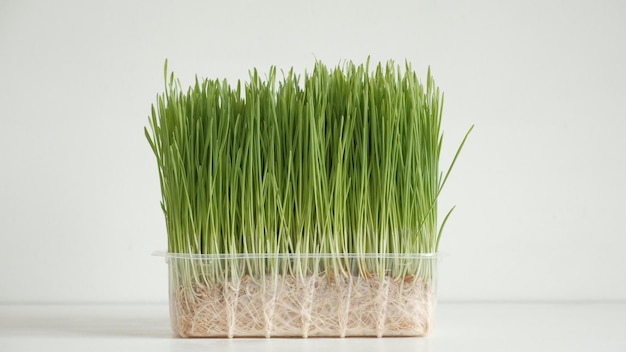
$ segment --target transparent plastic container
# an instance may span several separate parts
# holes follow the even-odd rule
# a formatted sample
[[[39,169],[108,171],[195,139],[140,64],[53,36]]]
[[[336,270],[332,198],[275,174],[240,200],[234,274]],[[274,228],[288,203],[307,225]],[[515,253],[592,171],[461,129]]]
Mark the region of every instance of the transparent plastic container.
[[[330,255],[280,254],[256,255],[198,255],[163,253],[169,266],[169,288],[171,325],[176,334],[183,337],[288,337],[425,336],[431,328],[437,299],[438,254],[356,254]]]

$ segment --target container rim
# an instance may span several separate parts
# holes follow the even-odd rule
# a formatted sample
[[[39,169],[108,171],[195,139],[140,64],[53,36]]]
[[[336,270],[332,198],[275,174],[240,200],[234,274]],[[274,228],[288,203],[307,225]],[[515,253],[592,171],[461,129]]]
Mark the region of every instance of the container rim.
[[[151,255],[162,257],[166,259],[193,259],[216,260],[251,259],[356,259],[437,259],[442,256],[441,252],[425,253],[259,253],[255,254],[249,253],[223,254],[202,254],[176,253],[164,251],[155,251]]]

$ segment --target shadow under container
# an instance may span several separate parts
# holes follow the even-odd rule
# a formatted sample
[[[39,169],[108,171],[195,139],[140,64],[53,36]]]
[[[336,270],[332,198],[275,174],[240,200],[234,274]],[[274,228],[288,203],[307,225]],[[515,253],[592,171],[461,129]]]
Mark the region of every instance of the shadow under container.
[[[436,305],[439,255],[435,254],[315,254],[216,255],[165,253],[166,261],[169,265],[169,298],[171,325],[175,333],[182,337],[303,337],[425,336],[431,328]]]

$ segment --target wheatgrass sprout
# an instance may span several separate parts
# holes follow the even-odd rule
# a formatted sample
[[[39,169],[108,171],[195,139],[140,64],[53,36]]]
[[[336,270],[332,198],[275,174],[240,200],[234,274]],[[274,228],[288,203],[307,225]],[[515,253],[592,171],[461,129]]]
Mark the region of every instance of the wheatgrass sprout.
[[[225,80],[197,79],[186,91],[165,66],[165,93],[157,96],[145,133],[157,160],[170,254],[202,258],[201,265],[185,260],[177,262],[181,274],[177,285],[187,288],[187,294],[198,298],[197,284],[210,285],[235,279],[245,283],[248,277],[263,283],[266,277],[291,277],[304,279],[316,275],[332,278],[391,278],[403,283],[418,272],[428,278],[431,264],[405,260],[417,254],[436,254],[443,226],[450,212],[438,228],[437,200],[469,132],[465,135],[449,168],[443,173],[439,167],[443,134],[441,130],[443,96],[429,72],[423,84],[408,63],[402,67],[391,62],[370,67],[369,61],[362,66],[350,62],[330,69],[319,61],[303,79],[292,70],[279,74],[273,66],[265,77],[253,69],[248,82],[232,86]],[[236,323],[226,328],[231,336]]]

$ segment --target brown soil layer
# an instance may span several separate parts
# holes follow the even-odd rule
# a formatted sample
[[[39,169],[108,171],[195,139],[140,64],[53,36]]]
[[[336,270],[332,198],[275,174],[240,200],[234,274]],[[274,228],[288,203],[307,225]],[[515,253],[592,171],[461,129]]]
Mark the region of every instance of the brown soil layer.
[[[435,302],[434,285],[409,276],[403,279],[348,277],[338,279],[325,276],[315,276],[299,279],[289,277],[267,278],[259,282],[247,276],[238,282],[212,285],[195,283],[192,288],[178,287],[172,289],[170,305],[173,330],[182,337],[309,337],[384,336],[425,336],[429,331],[431,315]]]

